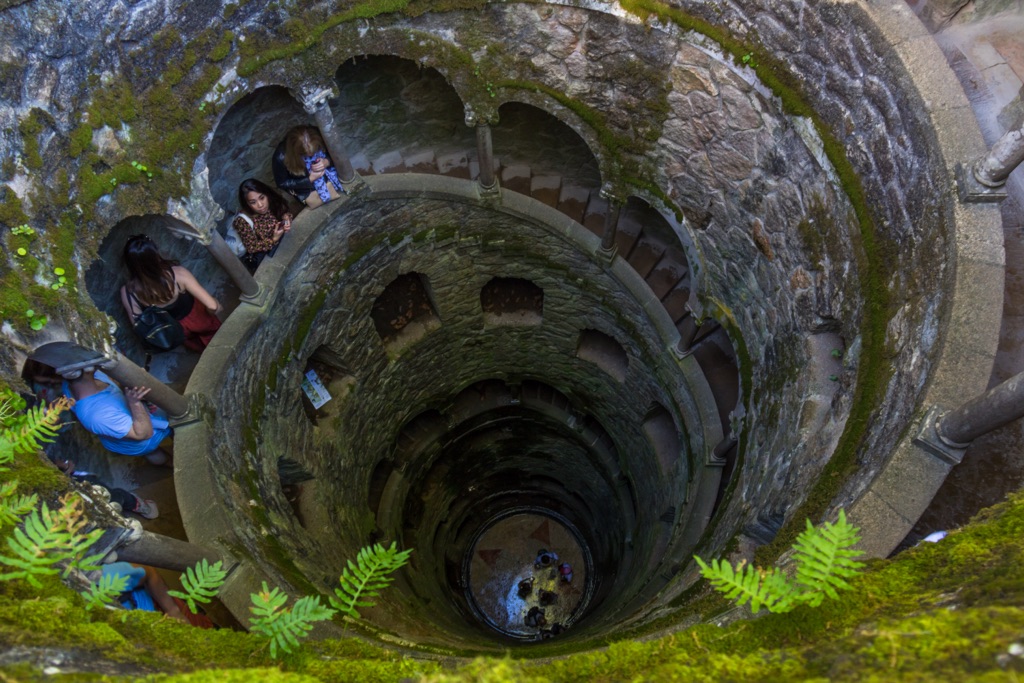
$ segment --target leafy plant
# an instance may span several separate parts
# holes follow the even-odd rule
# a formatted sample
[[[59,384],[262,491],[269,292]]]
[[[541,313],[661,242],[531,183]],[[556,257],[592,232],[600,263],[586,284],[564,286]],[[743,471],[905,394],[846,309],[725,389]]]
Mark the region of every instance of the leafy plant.
[[[124,592],[127,588],[129,577],[123,574],[104,574],[98,582],[93,584],[83,595],[86,601],[86,611],[115,603],[120,594]]]
[[[33,510],[23,523],[23,528],[17,526],[7,540],[8,546],[13,555],[0,555],[0,564],[12,567],[15,571],[0,573],[0,582],[24,577],[32,586],[41,587],[38,576],[58,574],[57,563],[66,562],[63,575],[67,576],[71,569],[88,570],[95,569],[100,556],[84,557],[85,551],[99,539],[104,530],[98,528],[84,534],[86,522],[82,515],[81,500],[77,495],[71,494],[63,499],[61,508],[52,512],[44,501],[41,510]]]
[[[850,589],[846,579],[856,575],[863,564],[855,559],[863,553],[851,549],[859,540],[858,529],[848,523],[844,511],[840,511],[836,524],[827,523],[816,529],[807,519],[805,531],[799,535],[793,547],[796,566],[795,580],[791,580],[778,568],[765,570],[741,563],[736,569],[727,561],[713,560],[710,566],[699,557],[694,556],[703,576],[708,579],[713,587],[740,606],[750,602],[751,610],[756,614],[762,606],[775,613],[786,613],[801,603],[819,607],[826,595],[832,599],[838,599],[838,591]]]
[[[0,526],[18,523],[22,516],[34,509],[38,501],[37,494],[26,495],[15,495],[18,484],[17,480],[11,480],[0,485]]]
[[[392,582],[393,578],[387,576],[407,563],[412,550],[398,552],[395,541],[386,549],[380,543],[364,547],[359,551],[355,564],[350,560],[339,579],[340,587],[335,589],[336,597],[329,597],[330,604],[342,613],[357,620],[360,616],[355,607],[371,607],[375,604],[367,599],[379,596],[380,592]]]
[[[254,615],[250,623],[251,630],[269,637],[271,657],[276,659],[278,648],[288,653],[292,647],[298,646],[300,639],[306,637],[312,629],[315,622],[332,619],[336,611],[320,604],[320,597],[306,596],[296,601],[291,609],[284,608],[288,596],[275,587],[272,591],[263,581],[261,593],[251,595],[252,605],[250,609]]]
[[[16,453],[27,454],[36,452],[46,443],[52,442],[56,436],[60,425],[59,420],[60,414],[70,407],[69,399],[62,397],[48,405],[43,405],[30,409],[20,418],[15,419],[9,411],[8,399],[4,401],[4,417],[0,423],[0,461],[0,468],[12,461]]]
[[[222,569],[222,562],[218,561],[211,566],[204,557],[195,567],[189,567],[181,578],[184,592],[172,590],[167,592],[172,596],[185,600],[192,612],[197,612],[197,603],[209,603],[224,583],[227,575],[226,571]]]

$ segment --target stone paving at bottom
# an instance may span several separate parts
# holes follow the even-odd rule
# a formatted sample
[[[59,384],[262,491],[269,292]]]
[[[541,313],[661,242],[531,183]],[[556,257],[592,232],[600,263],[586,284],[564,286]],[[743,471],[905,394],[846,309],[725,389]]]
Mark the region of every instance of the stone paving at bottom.
[[[526,618],[532,606],[543,609],[547,624],[542,629],[548,631],[556,623],[569,630],[582,605],[587,578],[582,549],[573,535],[561,523],[540,514],[524,513],[505,518],[491,526],[477,541],[470,564],[470,591],[477,608],[492,627],[509,636],[524,639],[541,639],[542,627],[526,626]],[[536,568],[535,562],[541,549],[555,552],[559,558],[548,567]],[[558,566],[567,561],[573,569],[572,582],[566,582],[560,578]],[[524,597],[519,596],[519,582],[533,577],[532,591]],[[553,604],[540,605],[542,591],[552,592],[556,596]]]

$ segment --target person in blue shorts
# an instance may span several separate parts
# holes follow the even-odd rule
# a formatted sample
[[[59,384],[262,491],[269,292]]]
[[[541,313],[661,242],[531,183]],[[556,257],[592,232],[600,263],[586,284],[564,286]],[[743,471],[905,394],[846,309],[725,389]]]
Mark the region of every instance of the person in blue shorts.
[[[114,381],[101,371],[89,368],[65,376],[63,387],[64,394],[75,401],[72,411],[86,430],[98,436],[104,447],[114,453],[131,456],[143,456],[152,464],[163,465],[169,462],[168,454],[159,448],[160,443],[172,433],[166,418],[156,415],[151,415],[143,400],[151,389],[144,387],[131,387],[123,392]]]

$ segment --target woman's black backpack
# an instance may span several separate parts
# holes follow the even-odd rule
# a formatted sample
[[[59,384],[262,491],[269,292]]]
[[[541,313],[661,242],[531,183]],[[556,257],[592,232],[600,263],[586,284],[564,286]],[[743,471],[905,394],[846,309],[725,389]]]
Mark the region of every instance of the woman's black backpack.
[[[181,324],[167,310],[154,306],[143,307],[133,293],[129,289],[128,294],[130,298],[134,300],[141,310],[133,325],[134,330],[148,348],[159,351],[170,351],[179,346],[184,342],[186,334]]]

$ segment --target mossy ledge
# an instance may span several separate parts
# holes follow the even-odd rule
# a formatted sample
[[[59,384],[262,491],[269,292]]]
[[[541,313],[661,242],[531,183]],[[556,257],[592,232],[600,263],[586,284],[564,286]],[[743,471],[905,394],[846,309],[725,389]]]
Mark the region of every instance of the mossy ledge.
[[[638,679],[715,681],[810,680],[1008,680],[999,662],[1016,672],[1024,670],[1024,660],[1003,656],[1024,631],[1024,577],[1019,570],[1024,558],[1024,494],[1015,494],[1010,500],[982,512],[972,523],[938,543],[914,548],[891,560],[875,560],[852,584],[852,591],[817,608],[802,607],[789,614],[736,622],[725,628],[705,624],[647,642],[619,641],[602,650],[566,655],[573,643],[552,643],[515,652],[531,658],[481,658],[446,671],[435,660],[403,658],[400,653],[354,639],[311,641],[276,663],[270,659],[265,638],[231,630],[202,631],[153,613],[86,611],[81,597],[55,580],[47,582],[40,592],[17,580],[0,584],[0,639],[9,645],[27,648],[58,648],[78,654],[68,659],[85,672],[92,667],[124,672],[104,680],[137,680],[140,674],[160,675],[163,682],[246,680],[287,681],[348,680],[385,681],[408,679],[435,681],[613,681]],[[35,673],[26,664],[7,663],[0,672],[20,680]]]

